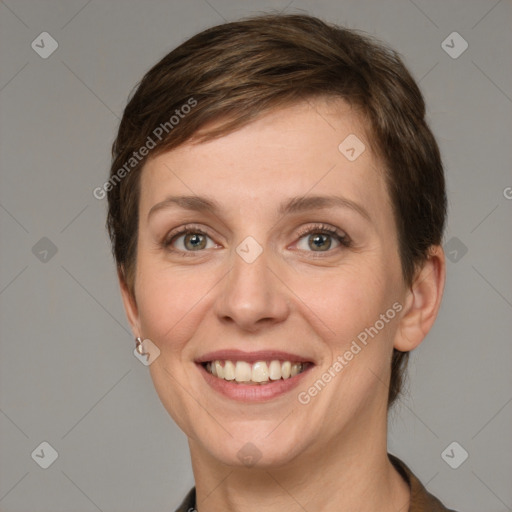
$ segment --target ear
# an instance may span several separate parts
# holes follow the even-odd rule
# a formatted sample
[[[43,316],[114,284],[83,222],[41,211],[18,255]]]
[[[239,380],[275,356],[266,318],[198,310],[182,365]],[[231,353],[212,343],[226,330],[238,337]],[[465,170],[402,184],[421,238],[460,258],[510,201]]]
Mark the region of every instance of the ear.
[[[135,337],[140,336],[140,326],[138,310],[134,294],[130,290],[126,282],[122,269],[118,269],[118,277],[121,293],[123,303],[127,318],[131,327],[133,333]]]
[[[444,252],[441,246],[432,246],[427,260],[417,273],[411,286],[407,293],[404,310],[397,331],[393,348],[403,352],[411,351],[421,343],[431,328],[437,316],[444,290],[446,267]]]

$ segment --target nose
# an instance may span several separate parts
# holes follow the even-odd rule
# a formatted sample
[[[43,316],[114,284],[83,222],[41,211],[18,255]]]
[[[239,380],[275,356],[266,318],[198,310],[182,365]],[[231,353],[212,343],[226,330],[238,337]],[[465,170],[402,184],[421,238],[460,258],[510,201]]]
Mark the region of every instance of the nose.
[[[248,262],[238,255],[234,254],[234,263],[232,268],[223,281],[223,286],[219,289],[214,308],[216,314],[220,321],[226,324],[230,323],[245,331],[256,332],[264,326],[270,326],[284,321],[289,314],[289,301],[286,293],[287,288],[277,276],[278,272],[270,268],[268,259],[264,250],[255,261]]]

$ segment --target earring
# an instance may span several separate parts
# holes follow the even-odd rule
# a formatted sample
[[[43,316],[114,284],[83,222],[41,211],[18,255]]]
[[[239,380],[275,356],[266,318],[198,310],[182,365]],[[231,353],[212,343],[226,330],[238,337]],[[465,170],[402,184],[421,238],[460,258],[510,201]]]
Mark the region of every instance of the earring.
[[[144,353],[142,345],[142,341],[140,337],[136,337],[138,338],[135,338],[136,348],[137,352],[141,355],[144,355]]]

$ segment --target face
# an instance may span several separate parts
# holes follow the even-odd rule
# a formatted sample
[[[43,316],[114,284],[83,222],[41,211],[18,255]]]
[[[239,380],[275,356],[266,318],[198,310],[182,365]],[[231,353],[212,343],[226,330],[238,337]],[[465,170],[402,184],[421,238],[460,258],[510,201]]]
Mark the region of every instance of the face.
[[[165,408],[188,436],[194,453],[228,464],[256,463],[262,467],[281,465],[338,449],[341,442],[353,448],[371,445],[368,441],[384,434],[391,355],[407,290],[402,278],[396,229],[381,163],[375,159],[359,119],[344,102],[320,99],[273,111],[234,133],[205,143],[184,145],[150,160],[142,171],[137,259],[134,301],[124,292],[125,303],[135,334],[151,340],[160,350],[160,356],[149,366],[154,385]]]

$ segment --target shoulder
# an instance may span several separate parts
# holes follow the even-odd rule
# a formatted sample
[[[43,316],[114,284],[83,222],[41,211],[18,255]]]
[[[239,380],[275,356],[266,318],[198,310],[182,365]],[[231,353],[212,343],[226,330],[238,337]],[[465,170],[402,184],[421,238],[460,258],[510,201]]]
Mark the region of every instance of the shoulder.
[[[407,465],[395,456],[388,453],[388,457],[394,466],[410,487],[411,493],[410,507],[408,512],[457,512],[453,510],[446,508],[436,497],[429,493],[420,481],[412,472]]]
[[[175,512],[197,512],[195,507],[196,505],[196,491],[194,486],[188,493],[180,505]]]

